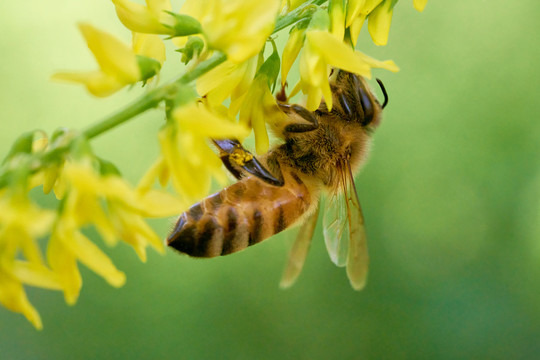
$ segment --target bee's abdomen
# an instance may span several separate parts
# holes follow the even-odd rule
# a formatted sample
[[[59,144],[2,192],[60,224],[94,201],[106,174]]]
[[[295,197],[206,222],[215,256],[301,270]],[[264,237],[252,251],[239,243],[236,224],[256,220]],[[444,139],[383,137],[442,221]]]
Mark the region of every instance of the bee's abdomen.
[[[206,198],[181,215],[174,229],[167,240],[167,244],[179,251],[195,257],[212,257],[229,254],[246,248],[263,240],[283,230],[294,223],[308,208],[310,204],[310,197],[306,187],[298,177],[294,175],[294,182],[281,187],[268,185],[253,177],[247,178],[213,195]]]

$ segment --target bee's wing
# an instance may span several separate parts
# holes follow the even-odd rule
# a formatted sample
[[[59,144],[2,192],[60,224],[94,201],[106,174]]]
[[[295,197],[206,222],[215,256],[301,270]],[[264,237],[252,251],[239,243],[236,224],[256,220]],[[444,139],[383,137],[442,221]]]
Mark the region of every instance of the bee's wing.
[[[330,203],[327,207],[323,222],[324,226],[324,232],[327,249],[332,260],[338,266],[347,266],[347,274],[352,287],[356,290],[360,290],[364,287],[366,282],[369,262],[366,232],[365,234],[364,220],[353,177],[349,162],[346,160],[341,172],[340,183],[340,189],[337,194],[332,195]]]
[[[348,240],[348,231],[349,233],[346,193],[343,191],[345,180],[343,172],[339,180],[340,184],[339,189],[336,193],[329,195],[326,199],[323,220],[323,231],[326,247],[331,260],[338,266],[342,267],[347,264]]]
[[[369,259],[367,244],[367,238],[364,225],[364,219],[360,203],[358,197],[353,176],[349,162],[347,161],[348,178],[347,187],[347,208],[349,224],[349,245],[347,261],[347,274],[351,284],[355,290],[360,290],[365,286],[367,278]]]
[[[318,218],[319,210],[320,205],[317,205],[315,212],[307,217],[307,218],[300,228],[295,241],[290,251],[288,261],[279,286],[284,289],[292,286],[301,272],[309,249]]]

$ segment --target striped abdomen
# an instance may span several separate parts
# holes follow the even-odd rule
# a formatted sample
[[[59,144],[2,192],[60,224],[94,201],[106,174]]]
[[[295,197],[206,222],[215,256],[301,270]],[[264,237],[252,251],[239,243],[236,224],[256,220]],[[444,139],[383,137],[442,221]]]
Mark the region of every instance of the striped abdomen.
[[[309,192],[306,186],[296,174],[290,173],[284,173],[285,179],[285,185],[281,187],[272,186],[254,177],[248,177],[224,189],[220,192],[206,198],[181,215],[174,229],[167,239],[167,244],[179,251],[195,257],[212,257],[229,254],[246,248],[263,240],[283,230],[294,223],[309,207],[311,201]]]

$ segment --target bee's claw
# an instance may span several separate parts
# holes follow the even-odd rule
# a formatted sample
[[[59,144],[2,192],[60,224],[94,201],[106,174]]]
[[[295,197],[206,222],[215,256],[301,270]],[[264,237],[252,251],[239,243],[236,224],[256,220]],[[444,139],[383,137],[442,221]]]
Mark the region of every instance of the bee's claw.
[[[275,177],[265,168],[258,161],[255,157],[250,161],[246,162],[246,163],[243,167],[244,171],[245,170],[249,173],[256,176],[262,180],[272,185],[277,186],[283,186],[284,184],[283,180],[280,180]]]
[[[238,140],[229,139],[221,140],[214,140],[213,141],[220,151],[220,158],[227,169],[238,179],[242,179],[242,170],[253,175],[270,184],[276,186],[283,186],[284,182],[278,179],[273,175],[247,150],[242,146]]]

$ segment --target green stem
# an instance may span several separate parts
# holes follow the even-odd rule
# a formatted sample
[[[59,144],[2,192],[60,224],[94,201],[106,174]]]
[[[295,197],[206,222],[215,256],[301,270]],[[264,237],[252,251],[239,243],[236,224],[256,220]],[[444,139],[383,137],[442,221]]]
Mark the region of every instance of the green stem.
[[[275,33],[301,20],[311,16],[315,11],[317,6],[321,5],[328,0],[313,0],[313,1],[305,3],[289,13],[288,14],[278,18],[276,21],[276,24],[273,33]]]
[[[146,94],[145,95],[115,114],[97,123],[92,125],[83,131],[83,135],[90,139],[95,137],[121,124],[135,116],[144,112],[149,109],[156,107],[162,100],[165,94],[168,92],[170,85],[166,85],[155,89]]]
[[[95,137],[115,127],[148,110],[155,107],[163,100],[175,94],[181,84],[188,84],[226,60],[226,54],[218,53],[211,58],[202,62],[195,68],[191,71],[184,74],[177,80],[171,83],[163,85],[157,88],[152,90],[120,111],[91,126],[83,131],[83,135],[90,139]]]
[[[222,53],[217,53],[211,58],[200,63],[197,67],[181,76],[176,82],[183,84],[187,84],[193,81],[204,74],[222,63],[227,59],[226,55]]]

